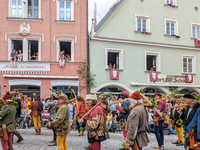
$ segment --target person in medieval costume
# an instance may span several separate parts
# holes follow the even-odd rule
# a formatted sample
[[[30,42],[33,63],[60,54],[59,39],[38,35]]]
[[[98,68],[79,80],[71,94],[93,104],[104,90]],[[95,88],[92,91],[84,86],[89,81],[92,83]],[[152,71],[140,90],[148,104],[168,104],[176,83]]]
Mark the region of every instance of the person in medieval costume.
[[[198,146],[200,149],[200,106],[196,111],[196,112],[192,120],[189,124],[185,129],[187,130],[185,131],[190,131],[190,130],[194,129],[194,130],[196,134],[195,135],[195,139]]]
[[[195,100],[195,96],[197,95],[196,93],[192,91],[188,91],[183,97],[185,101],[186,105],[187,104],[189,105],[187,106],[185,111],[183,112],[181,108],[178,108],[176,109],[179,114],[180,114],[180,119],[184,120],[183,121],[183,129],[186,130],[188,126],[194,117],[196,112],[197,112],[197,110],[200,106],[200,104]],[[194,131],[195,132],[194,134],[196,138],[196,131]],[[191,147],[190,147],[190,150],[194,149]]]
[[[130,146],[132,149],[137,148],[140,150],[142,150],[142,147],[147,146],[149,142],[148,135],[147,137],[148,125],[148,113],[144,107],[142,97],[136,92],[134,92],[130,97],[129,96],[131,104],[135,107],[133,107],[127,121],[127,129],[128,135],[125,141],[125,148],[129,149]]]
[[[32,111],[33,120],[34,126],[36,132],[35,135],[40,135],[41,133],[41,122],[40,124],[41,118],[41,113],[43,110],[43,104],[40,100],[40,98],[38,95],[37,98],[31,102],[30,108]]]
[[[67,99],[68,100],[65,96],[57,96],[59,97],[55,97],[57,98],[60,105],[58,111],[57,110],[57,115],[55,120],[49,122],[48,125],[49,127],[54,126],[56,127],[57,142],[59,149],[60,150],[66,150],[68,149],[67,140],[67,134],[69,134],[71,130],[70,125],[69,119],[70,111],[69,107],[67,103]]]
[[[160,150],[164,149],[164,134],[163,130],[164,118],[160,117],[158,113],[156,112],[155,111],[154,117],[157,118],[158,122],[158,126],[155,126],[154,130],[154,134],[155,133],[158,144],[158,146],[153,149],[156,150]],[[161,100],[163,101],[159,101],[157,105],[158,105],[158,110],[163,113],[167,112],[166,111],[166,105],[165,101]],[[159,93],[155,93],[155,100],[157,100],[162,99],[162,95]],[[155,121],[154,122],[155,124]]]
[[[171,121],[174,125],[176,132],[177,130],[177,134],[178,140],[176,142],[172,142],[172,144],[176,144],[176,146],[183,146],[183,125],[179,125],[177,122],[179,119],[180,114],[177,112],[176,108],[173,108],[171,109],[170,118],[172,121]],[[173,106],[175,106],[179,105],[180,99],[181,101],[181,97],[180,95],[176,95],[175,98],[175,102],[172,103]]]
[[[55,92],[53,92],[49,95],[51,96],[49,98],[48,96],[47,105],[49,108],[49,112],[50,116],[49,120],[52,121],[54,121],[56,118],[57,113],[55,108],[53,108],[58,102],[56,99],[57,96]],[[56,138],[56,131],[55,126],[52,126],[51,128],[53,132],[53,134],[54,136],[52,141],[49,142],[52,143],[47,146],[53,146],[57,145]]]
[[[12,144],[13,142],[13,137],[14,135],[18,137],[17,143],[20,143],[23,139],[23,138],[19,132],[18,132],[16,128],[17,128],[17,126],[16,122],[20,116],[21,112],[21,104],[20,100],[14,98],[12,97],[17,95],[15,94],[10,95],[9,91],[7,91],[3,98],[5,100],[9,98],[12,98],[14,103],[16,102],[17,104],[16,110],[17,110],[15,117],[14,123],[15,127],[13,131],[12,132]]]
[[[80,97],[77,97],[78,104],[78,108],[76,105],[77,110],[76,108],[75,112],[76,110],[78,114],[77,115],[78,118],[80,118],[84,116],[85,112],[85,102],[83,98],[84,97],[78,96]],[[78,132],[79,133],[75,136],[83,136],[84,134],[84,130],[85,130],[78,122],[78,121],[77,119],[76,125]]]
[[[10,98],[12,97],[7,96],[7,98],[5,98],[5,95],[4,97],[6,101],[6,104],[1,108],[0,113],[0,136],[2,148],[4,150],[13,150],[12,139],[12,132],[14,131],[15,127],[14,122],[16,114],[17,110],[16,112],[16,107],[14,101]],[[6,130],[7,136],[6,136],[4,132],[3,134],[3,130],[4,130]],[[9,139],[7,140],[3,139],[7,137],[7,138]],[[6,128],[4,129],[3,128],[3,126],[6,126]]]
[[[88,138],[89,144],[90,142],[92,146],[92,150],[101,150],[101,142],[105,140],[106,140],[104,130],[104,123],[106,119],[106,112],[103,107],[102,105],[98,105],[91,113],[88,120],[87,119],[86,127],[88,131]],[[86,100],[88,100],[88,103],[89,105],[94,107],[97,103],[97,96],[93,94],[90,94],[86,95]],[[83,122],[85,121],[81,118],[79,118],[78,121],[81,124],[85,123]]]
[[[120,122],[122,129],[124,138],[126,139],[128,134],[126,126],[127,120],[128,117],[131,111],[130,112],[129,106],[131,105],[129,101],[127,100],[121,103],[121,107],[117,104],[115,104],[117,110],[119,110],[119,115],[118,117],[120,118]],[[128,99],[129,95],[128,92],[124,91],[120,94],[122,94],[122,100],[127,99]]]

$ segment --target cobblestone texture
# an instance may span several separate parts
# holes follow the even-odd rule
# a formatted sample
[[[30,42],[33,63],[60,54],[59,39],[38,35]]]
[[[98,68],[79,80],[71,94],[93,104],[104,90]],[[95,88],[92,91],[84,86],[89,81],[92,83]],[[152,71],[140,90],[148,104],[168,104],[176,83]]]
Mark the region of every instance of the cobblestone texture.
[[[44,128],[42,130],[42,135],[35,135],[35,131],[32,129],[26,129],[28,130],[23,129],[17,130],[20,132],[24,139],[21,143],[16,143],[17,138],[15,135],[14,140],[14,150],[58,150],[58,146],[48,147],[49,141],[51,141],[53,137],[52,131]],[[85,150],[83,147],[88,146],[86,132],[85,135],[80,137],[74,136],[78,133],[75,131],[73,131],[68,135],[67,140],[68,146],[68,150]],[[120,148],[120,144],[123,140],[123,135],[119,133],[110,133],[110,139],[107,140],[102,143],[102,150],[117,150]],[[177,147],[170,143],[177,140],[177,137],[174,135],[165,135],[165,150],[184,150],[184,147]],[[151,142],[149,143],[148,147],[143,148],[143,150],[152,150],[157,144],[156,139],[154,134],[148,134],[149,138]],[[0,148],[0,150],[2,150],[2,148]]]

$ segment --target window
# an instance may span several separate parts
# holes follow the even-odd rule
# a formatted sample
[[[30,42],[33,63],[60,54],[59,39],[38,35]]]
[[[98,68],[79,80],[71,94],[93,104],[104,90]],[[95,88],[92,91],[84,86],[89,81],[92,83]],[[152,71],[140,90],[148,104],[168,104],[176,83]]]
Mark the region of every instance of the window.
[[[168,35],[178,35],[178,22],[173,20],[166,20],[165,23],[165,27],[166,25],[165,30],[165,34]]]
[[[38,18],[39,16],[39,0],[28,0],[28,18]]]
[[[182,67],[183,73],[196,73],[196,56],[192,56],[184,55],[182,57],[182,61],[183,69]]]
[[[108,69],[123,69],[123,50],[119,49],[106,49],[106,63],[105,68]]]
[[[52,90],[53,89],[58,92],[59,92],[61,89],[63,93],[68,96],[69,99],[72,99],[74,95],[72,94],[70,89],[69,86],[52,86]],[[79,87],[77,86],[73,86],[73,89],[76,95],[78,95],[78,93]]]
[[[167,0],[166,4],[168,4],[175,5],[174,0]]]
[[[9,15],[10,17],[23,18],[40,18],[41,16],[40,12],[41,8],[41,0],[10,0],[10,15]]]
[[[135,17],[136,31],[141,32],[145,32],[146,33],[150,32],[150,18],[148,16],[144,16],[136,15]]]
[[[107,60],[108,64],[106,65],[110,66],[110,69],[119,69],[119,52],[108,52],[108,62]]]
[[[200,38],[200,26],[194,25],[192,25],[192,37],[195,38]]]
[[[71,42],[59,42],[60,47],[59,51],[61,52],[62,51],[65,57],[66,61],[71,61]]]
[[[16,17],[21,18],[23,17],[23,11],[22,0],[12,0],[11,3],[11,13],[12,11],[11,15],[12,17]]]
[[[33,40],[29,40],[28,43],[28,60],[31,61],[32,60],[33,62],[33,60],[37,61],[38,59],[38,43],[40,42]]]
[[[161,67],[160,62],[160,53],[154,52],[145,52],[145,59],[146,57],[145,62],[145,69],[146,71],[150,71],[153,66],[155,65],[156,67],[156,71],[159,72],[160,72],[160,65]]]
[[[71,21],[73,20],[73,0],[58,0],[58,20],[62,20]]]
[[[27,38],[29,39],[23,38],[25,39],[19,38],[12,38],[10,39],[9,40],[9,44],[8,42],[9,46],[8,59],[10,62],[11,53],[13,49],[15,49],[17,53],[18,57],[17,61],[36,61],[40,60],[40,54],[41,50],[40,49],[40,39],[34,38]]]

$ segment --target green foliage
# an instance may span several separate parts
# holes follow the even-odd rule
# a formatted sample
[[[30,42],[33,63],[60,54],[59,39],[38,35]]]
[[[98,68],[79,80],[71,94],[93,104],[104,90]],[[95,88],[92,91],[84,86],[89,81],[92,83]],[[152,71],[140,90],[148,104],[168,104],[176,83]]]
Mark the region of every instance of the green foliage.
[[[143,89],[141,88],[142,89],[135,91],[139,94],[142,93],[143,95]]]
[[[82,85],[80,85],[80,90],[85,89],[87,89],[88,92],[91,88],[95,87],[95,82],[96,84],[95,79],[95,77],[96,75],[92,73],[89,72],[89,66],[87,62],[84,62],[80,64],[77,70],[77,74],[81,76],[81,80],[85,81],[84,82],[84,84]]]
[[[14,89],[15,92],[18,92],[18,89]]]
[[[83,128],[81,126],[80,131],[83,131]]]
[[[162,114],[162,118],[165,118],[166,116],[166,114],[164,113],[160,113]]]
[[[178,94],[179,96],[180,94],[177,87],[169,87],[169,91],[171,92],[170,96],[176,98],[177,98]]]

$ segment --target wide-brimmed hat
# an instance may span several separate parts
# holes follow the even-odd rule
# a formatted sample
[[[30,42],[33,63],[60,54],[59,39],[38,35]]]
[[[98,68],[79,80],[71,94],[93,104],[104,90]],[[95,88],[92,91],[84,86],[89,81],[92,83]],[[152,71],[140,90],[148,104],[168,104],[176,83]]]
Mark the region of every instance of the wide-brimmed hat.
[[[55,97],[58,99],[67,100],[68,100],[65,96],[60,95],[60,96]]]
[[[54,92],[53,92],[49,95],[51,95],[56,98],[57,96],[58,95]]]
[[[195,99],[194,95],[195,97],[197,94],[193,91],[189,91],[182,97],[185,98]]]
[[[130,99],[135,100],[141,100],[143,98],[140,96],[141,95],[136,92],[134,92],[134,94],[133,92],[131,96],[129,96]]]
[[[13,97],[13,95],[8,92],[3,96],[4,101],[5,100],[6,100]]]
[[[159,95],[157,96],[162,96],[162,94],[160,93],[155,93],[154,96]]]

